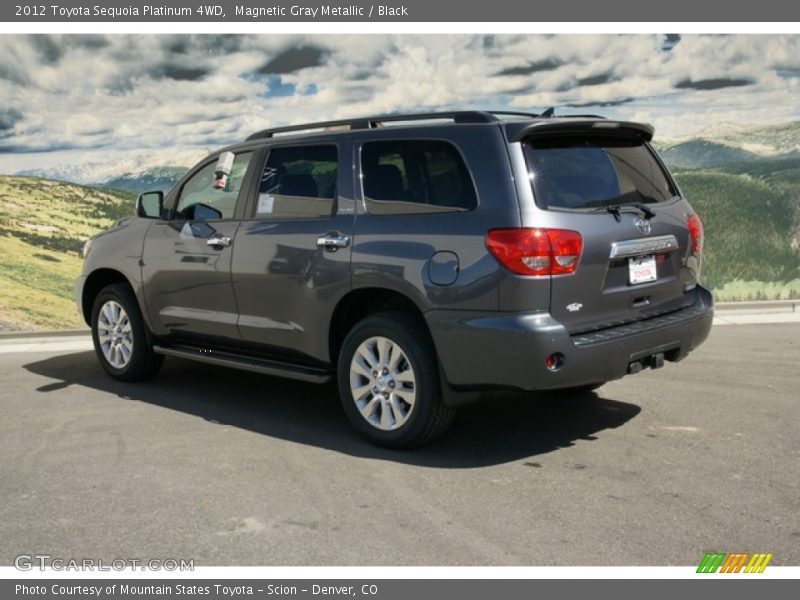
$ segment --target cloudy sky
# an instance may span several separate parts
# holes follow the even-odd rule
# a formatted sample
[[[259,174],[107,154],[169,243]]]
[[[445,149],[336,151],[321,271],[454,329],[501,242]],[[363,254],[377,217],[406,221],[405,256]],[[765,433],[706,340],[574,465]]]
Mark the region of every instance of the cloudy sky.
[[[33,169],[55,170],[94,165],[98,178],[104,164],[120,171],[147,164],[189,164],[209,149],[242,139],[253,131],[272,125],[407,110],[459,107],[539,111],[553,105],[560,112],[590,112],[653,123],[660,137],[678,137],[724,124],[771,124],[800,119],[800,36],[554,35],[388,35],[292,36],[2,35],[0,39],[0,172],[10,173]]]

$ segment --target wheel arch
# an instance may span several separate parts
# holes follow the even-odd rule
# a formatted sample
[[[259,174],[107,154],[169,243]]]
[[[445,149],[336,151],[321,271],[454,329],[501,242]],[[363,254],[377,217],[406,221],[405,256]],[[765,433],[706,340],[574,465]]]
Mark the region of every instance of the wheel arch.
[[[81,311],[85,322],[91,326],[91,317],[92,307],[95,299],[102,289],[112,284],[119,283],[127,285],[135,295],[134,289],[128,277],[118,270],[110,268],[100,268],[91,272],[87,277],[83,285],[81,300]]]
[[[340,299],[335,308],[330,321],[328,340],[328,347],[331,364],[336,364],[342,343],[350,329],[362,319],[372,314],[387,311],[401,311],[411,313],[418,317],[430,337],[430,331],[421,309],[409,296],[393,289],[377,287],[366,287],[352,290]]]

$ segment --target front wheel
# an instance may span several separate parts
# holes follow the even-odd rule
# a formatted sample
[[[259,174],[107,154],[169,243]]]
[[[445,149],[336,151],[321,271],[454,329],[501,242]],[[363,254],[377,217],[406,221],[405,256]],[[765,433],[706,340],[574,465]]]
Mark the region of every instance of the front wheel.
[[[419,446],[431,441],[443,433],[451,422],[454,411],[443,404],[437,358],[427,331],[416,316],[402,312],[384,312],[367,317],[356,325],[345,338],[338,360],[338,382],[340,397],[347,417],[356,429],[376,445],[393,448]]]
[[[126,381],[136,381],[150,378],[158,371],[163,362],[163,356],[155,354],[149,341],[145,324],[135,297],[128,286],[121,284],[115,284],[105,287],[97,296],[93,304],[91,319],[92,335],[95,351],[104,370],[115,379]]]

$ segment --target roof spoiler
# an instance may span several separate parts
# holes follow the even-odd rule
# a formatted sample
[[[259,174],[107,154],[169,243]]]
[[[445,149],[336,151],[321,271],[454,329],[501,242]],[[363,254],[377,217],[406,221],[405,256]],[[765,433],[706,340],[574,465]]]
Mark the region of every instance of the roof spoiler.
[[[531,122],[510,122],[505,126],[509,140],[513,142],[518,142],[526,138],[539,135],[586,134],[600,135],[605,134],[633,137],[649,142],[653,138],[654,132],[653,126],[648,124],[624,121],[571,118],[539,120]]]

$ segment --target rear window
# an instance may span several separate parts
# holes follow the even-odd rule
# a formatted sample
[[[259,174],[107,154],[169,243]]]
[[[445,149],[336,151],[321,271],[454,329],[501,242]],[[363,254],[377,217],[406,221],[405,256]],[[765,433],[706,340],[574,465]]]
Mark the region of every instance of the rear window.
[[[538,139],[525,142],[525,153],[536,202],[541,208],[559,208],[576,209],[635,203],[654,203],[669,200],[675,196],[676,192],[663,170],[648,147],[637,141],[618,139],[580,139],[564,140]]]

